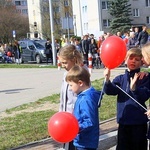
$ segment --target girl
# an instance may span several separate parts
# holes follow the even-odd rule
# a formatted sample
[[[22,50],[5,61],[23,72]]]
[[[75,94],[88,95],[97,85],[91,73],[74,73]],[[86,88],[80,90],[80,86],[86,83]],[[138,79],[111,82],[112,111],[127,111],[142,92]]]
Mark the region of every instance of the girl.
[[[74,106],[76,99],[76,94],[72,92],[72,91],[68,89],[68,84],[65,79],[66,77],[67,72],[76,64],[81,66],[83,65],[83,61],[81,53],[78,50],[77,51],[75,46],[70,44],[71,45],[67,45],[63,47],[62,47],[58,53],[58,55],[61,65],[66,71],[64,74],[62,84],[60,95],[60,106],[59,111],[66,111],[72,113],[74,108]],[[66,149],[64,150],[75,150],[75,147],[74,147],[72,142],[68,143],[65,143],[63,147]]]

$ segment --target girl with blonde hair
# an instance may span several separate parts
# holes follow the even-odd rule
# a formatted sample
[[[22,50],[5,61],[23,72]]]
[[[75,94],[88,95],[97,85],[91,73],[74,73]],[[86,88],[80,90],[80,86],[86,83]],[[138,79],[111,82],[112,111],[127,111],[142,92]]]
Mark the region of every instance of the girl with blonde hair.
[[[66,111],[72,113],[74,108],[74,104],[75,104],[77,98],[75,93],[68,88],[68,84],[65,79],[68,72],[73,66],[78,65],[82,66],[83,65],[83,61],[81,53],[77,50],[75,46],[70,44],[71,45],[67,45],[61,48],[58,53],[58,57],[60,61],[62,67],[66,70],[63,77],[62,85],[60,95],[60,104],[59,111]],[[75,146],[74,148],[73,143],[74,142],[64,143],[63,148],[66,150],[75,150]]]

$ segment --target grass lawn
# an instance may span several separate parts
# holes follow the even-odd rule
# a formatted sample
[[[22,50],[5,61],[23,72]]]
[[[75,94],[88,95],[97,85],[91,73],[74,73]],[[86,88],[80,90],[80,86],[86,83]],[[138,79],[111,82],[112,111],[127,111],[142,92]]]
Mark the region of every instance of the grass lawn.
[[[43,63],[44,64],[38,64],[34,63],[30,64],[22,64],[18,65],[13,63],[14,64],[7,63],[9,64],[5,63],[2,63],[4,64],[0,63],[0,68],[57,68],[57,66],[49,65],[47,65]]]

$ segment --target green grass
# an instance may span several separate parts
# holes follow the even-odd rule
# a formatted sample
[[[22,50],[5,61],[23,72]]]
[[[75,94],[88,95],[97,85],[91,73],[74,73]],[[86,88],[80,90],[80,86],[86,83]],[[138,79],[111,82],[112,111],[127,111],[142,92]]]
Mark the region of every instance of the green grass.
[[[56,112],[52,110],[46,110],[48,111],[43,111],[28,113],[22,113],[17,115],[13,117],[7,117],[1,120],[0,125],[0,135],[1,133],[0,140],[0,148],[1,150],[5,150],[14,147],[16,147],[23,144],[34,141],[39,140],[42,138],[46,138],[48,137],[47,126],[48,119]]]
[[[7,63],[9,64],[0,64],[0,68],[57,68],[57,66],[50,65],[40,64],[21,64],[19,65],[15,64],[11,64]]]

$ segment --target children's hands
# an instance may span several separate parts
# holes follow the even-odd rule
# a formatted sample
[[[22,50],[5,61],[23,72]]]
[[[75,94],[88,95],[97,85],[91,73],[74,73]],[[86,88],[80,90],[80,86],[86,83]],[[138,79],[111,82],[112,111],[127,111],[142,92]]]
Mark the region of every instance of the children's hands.
[[[134,91],[136,86],[136,82],[139,76],[139,74],[137,73],[135,73],[133,79],[131,76],[130,81],[130,90]]]
[[[150,111],[149,109],[147,112],[144,113],[149,117],[150,117]]]
[[[110,69],[106,68],[104,71],[104,76],[106,80],[106,82],[108,82],[110,78]]]
[[[137,73],[139,74],[139,79],[143,79],[145,77],[143,76],[148,76],[148,72],[141,72]]]

